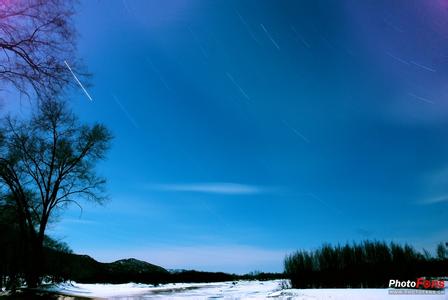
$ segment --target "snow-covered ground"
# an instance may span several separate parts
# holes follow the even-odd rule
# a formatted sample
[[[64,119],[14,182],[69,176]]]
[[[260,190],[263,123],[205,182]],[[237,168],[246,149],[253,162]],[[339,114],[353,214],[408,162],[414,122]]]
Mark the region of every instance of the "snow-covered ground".
[[[72,296],[88,297],[106,299],[127,299],[127,300],[156,298],[163,299],[213,299],[217,298],[224,299],[289,299],[312,300],[359,300],[410,299],[415,300],[448,299],[448,294],[440,295],[390,295],[388,289],[307,289],[303,290],[297,289],[285,289],[287,282],[283,280],[274,280],[270,281],[247,281],[191,284],[186,283],[176,284],[168,284],[157,286],[130,283],[113,285],[111,284],[88,284],[68,283],[50,286],[46,290]]]

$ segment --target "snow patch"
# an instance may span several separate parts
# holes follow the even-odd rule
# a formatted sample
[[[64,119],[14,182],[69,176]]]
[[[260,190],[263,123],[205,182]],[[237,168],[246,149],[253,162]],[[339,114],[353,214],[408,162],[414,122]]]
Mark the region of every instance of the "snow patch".
[[[243,281],[208,283],[173,283],[156,286],[152,285],[132,283],[124,284],[82,284],[71,282],[49,286],[44,289],[48,291],[72,296],[89,297],[93,298],[134,299],[148,298],[171,299],[199,299],[210,298],[237,299],[286,299],[315,300],[381,300],[390,298],[396,300],[405,299],[420,300],[443,299],[448,300],[448,295],[389,295],[388,289],[298,289],[284,288],[289,286],[289,282],[285,280],[273,280],[269,281]]]

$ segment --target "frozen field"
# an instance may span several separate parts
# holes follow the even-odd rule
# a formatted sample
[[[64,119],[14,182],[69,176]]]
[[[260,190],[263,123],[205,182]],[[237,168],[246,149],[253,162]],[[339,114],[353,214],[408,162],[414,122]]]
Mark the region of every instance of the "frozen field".
[[[388,289],[308,289],[304,290],[294,289],[284,289],[288,282],[281,280],[273,280],[271,281],[248,281],[190,284],[185,283],[179,284],[169,284],[157,286],[130,283],[114,285],[108,284],[87,284],[67,283],[48,287],[47,290],[67,295],[73,296],[106,299],[126,299],[130,300],[139,299],[149,299],[153,298],[164,299],[290,299],[313,300],[365,300],[402,299],[422,300],[439,299],[448,299],[448,295],[389,295]]]

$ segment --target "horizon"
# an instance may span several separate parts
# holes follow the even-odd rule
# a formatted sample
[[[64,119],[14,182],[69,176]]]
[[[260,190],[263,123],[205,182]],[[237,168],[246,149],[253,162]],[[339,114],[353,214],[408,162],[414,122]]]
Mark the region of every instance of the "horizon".
[[[122,0],[106,2],[80,1],[74,23],[80,34],[78,44],[79,52],[93,76],[93,85],[74,91],[69,102],[82,121],[104,123],[115,136],[106,160],[97,169],[108,180],[107,189],[110,199],[104,206],[85,203],[82,214],[76,206],[61,213],[60,221],[50,224],[50,235],[63,240],[78,254],[85,254],[103,262],[133,257],[169,269],[191,269],[241,274],[253,271],[282,272],[284,256],[300,249],[315,249],[325,242],[336,244],[370,239],[408,243],[417,248],[433,251],[438,243],[446,240],[446,210],[448,202],[448,116],[446,80],[448,76],[448,5],[442,1],[418,1],[408,6],[402,1],[330,1],[303,2],[289,1],[187,1],[175,0],[159,2]],[[14,104],[8,110],[18,112]]]

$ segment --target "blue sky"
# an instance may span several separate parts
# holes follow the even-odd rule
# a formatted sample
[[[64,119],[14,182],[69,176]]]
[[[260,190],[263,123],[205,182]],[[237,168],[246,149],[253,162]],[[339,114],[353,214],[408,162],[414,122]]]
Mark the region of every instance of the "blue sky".
[[[284,255],[296,249],[312,249],[325,242],[340,243],[370,239],[404,242],[430,249],[447,238],[448,172],[448,51],[448,3],[443,1],[206,1],[81,1],[76,19],[79,34],[79,52],[92,74],[91,102],[81,90],[74,92],[72,102],[75,110],[85,122],[101,121],[111,129],[115,137],[108,159],[97,170],[108,178],[109,202],[104,206],[85,204],[83,214],[75,207],[61,214],[60,221],[51,225],[51,233],[67,242],[77,253],[86,253],[103,262],[133,256],[170,268],[190,268],[241,273],[255,270],[281,271]]]

